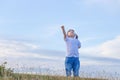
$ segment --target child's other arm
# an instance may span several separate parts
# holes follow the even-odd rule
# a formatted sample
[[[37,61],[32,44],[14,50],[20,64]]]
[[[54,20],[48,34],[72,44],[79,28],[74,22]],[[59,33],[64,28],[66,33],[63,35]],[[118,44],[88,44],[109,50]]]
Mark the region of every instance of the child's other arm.
[[[78,45],[78,49],[81,48],[81,42],[79,42]]]
[[[64,36],[64,39],[66,39],[66,32],[64,26],[61,26],[62,31]]]
[[[75,38],[78,39],[78,35],[76,34],[75,33]]]

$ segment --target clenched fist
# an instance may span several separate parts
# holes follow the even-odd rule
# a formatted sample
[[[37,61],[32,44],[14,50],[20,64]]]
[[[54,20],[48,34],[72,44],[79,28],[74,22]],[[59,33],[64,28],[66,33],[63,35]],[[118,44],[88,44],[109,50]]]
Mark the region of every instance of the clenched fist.
[[[62,25],[61,27],[63,30],[64,26],[64,25]]]

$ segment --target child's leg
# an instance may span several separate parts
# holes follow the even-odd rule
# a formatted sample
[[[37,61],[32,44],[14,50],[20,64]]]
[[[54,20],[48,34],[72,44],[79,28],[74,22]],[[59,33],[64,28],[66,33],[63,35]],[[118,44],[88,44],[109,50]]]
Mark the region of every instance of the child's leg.
[[[80,64],[79,58],[75,58],[73,65],[73,73],[74,77],[78,77],[79,76],[79,72]]]
[[[73,59],[69,57],[66,57],[65,62],[65,64],[66,76],[71,76],[71,72],[72,68]]]

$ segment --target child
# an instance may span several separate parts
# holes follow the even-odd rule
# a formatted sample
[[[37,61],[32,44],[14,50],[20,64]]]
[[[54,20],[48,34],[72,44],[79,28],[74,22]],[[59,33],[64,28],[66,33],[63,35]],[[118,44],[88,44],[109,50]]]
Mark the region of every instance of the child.
[[[79,75],[79,69],[80,67],[79,54],[78,50],[81,46],[81,44],[79,40],[78,41],[78,37],[75,33],[73,29],[69,29],[67,33],[67,35],[64,28],[64,26],[61,26],[63,32],[65,43],[66,41],[67,48],[67,52],[65,62],[65,66],[66,74],[67,76],[71,76],[71,72],[73,69],[73,73],[74,77],[78,77]]]

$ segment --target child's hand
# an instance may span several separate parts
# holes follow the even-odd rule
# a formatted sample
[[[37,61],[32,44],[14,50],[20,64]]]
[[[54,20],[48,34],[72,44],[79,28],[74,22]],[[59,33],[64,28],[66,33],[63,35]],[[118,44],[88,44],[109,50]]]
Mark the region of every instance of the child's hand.
[[[64,25],[62,25],[61,28],[64,29]]]

